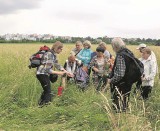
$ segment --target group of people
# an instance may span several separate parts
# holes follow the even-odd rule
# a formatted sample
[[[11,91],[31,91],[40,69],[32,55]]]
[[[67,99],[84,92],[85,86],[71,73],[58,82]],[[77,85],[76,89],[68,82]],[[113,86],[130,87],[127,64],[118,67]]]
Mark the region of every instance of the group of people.
[[[127,107],[132,85],[128,80],[133,78],[128,78],[126,74],[130,69],[130,65],[133,64],[129,59],[120,54],[124,53],[122,52],[127,52],[131,55],[135,55],[128,49],[127,49],[125,44],[121,38],[117,37],[112,40],[111,44],[113,49],[116,54],[115,58],[107,49],[106,43],[102,42],[97,45],[96,51],[91,51],[91,42],[87,40],[82,43],[81,41],[77,41],[75,45],[76,46],[70,53],[67,60],[65,62],[64,66],[61,66],[58,62],[57,58],[57,54],[61,53],[63,48],[63,44],[58,41],[54,43],[50,51],[44,54],[43,64],[37,68],[37,72],[36,74],[37,78],[41,84],[43,91],[39,104],[42,105],[50,103],[52,98],[51,93],[50,75],[55,74],[63,76],[67,76],[67,81],[74,80],[76,73],[76,69],[80,68],[84,71],[91,77],[93,81],[93,85],[96,87],[101,78],[105,78],[104,81],[104,87],[106,84],[110,84],[112,97],[114,106],[116,110],[123,110],[125,111]],[[141,78],[142,83],[140,88],[141,94],[143,99],[148,99],[148,96],[151,91],[154,84],[154,78],[158,70],[157,61],[154,53],[144,44],[140,44],[137,49],[141,52],[141,57],[139,60],[143,63],[144,67],[144,72]],[[54,66],[59,71],[52,70]],[[118,102],[121,101],[121,105],[120,102]]]

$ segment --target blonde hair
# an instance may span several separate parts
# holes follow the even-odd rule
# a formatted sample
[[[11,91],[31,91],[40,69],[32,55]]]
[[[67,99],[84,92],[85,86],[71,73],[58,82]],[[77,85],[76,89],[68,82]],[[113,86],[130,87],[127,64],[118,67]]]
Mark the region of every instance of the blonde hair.
[[[76,54],[73,50],[72,52],[71,50],[70,55],[74,55],[75,57]]]
[[[107,49],[106,45],[107,46],[105,42],[100,42],[98,46],[99,46],[105,49],[106,50]]]
[[[77,45],[78,44],[82,46],[82,42],[81,41],[77,41],[76,44]]]
[[[59,49],[63,48],[63,45],[60,41],[56,41],[53,45],[51,49],[54,51],[58,50]]]
[[[72,61],[71,62],[75,61],[76,58],[75,55],[71,55],[68,57],[68,61]]]
[[[91,49],[91,42],[87,40],[86,39],[83,43],[83,45],[87,45],[89,49],[90,47]]]

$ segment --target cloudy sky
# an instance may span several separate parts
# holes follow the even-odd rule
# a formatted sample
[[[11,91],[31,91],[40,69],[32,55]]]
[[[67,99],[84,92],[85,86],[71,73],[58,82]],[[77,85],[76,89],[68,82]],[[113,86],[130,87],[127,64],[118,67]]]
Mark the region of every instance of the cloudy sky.
[[[0,0],[0,34],[13,33],[22,33],[24,34],[29,33],[33,33],[42,34],[49,33],[54,35],[69,36],[79,36],[84,37],[89,36],[93,37],[104,36],[115,37],[140,38],[153,38],[160,39],[160,0]]]

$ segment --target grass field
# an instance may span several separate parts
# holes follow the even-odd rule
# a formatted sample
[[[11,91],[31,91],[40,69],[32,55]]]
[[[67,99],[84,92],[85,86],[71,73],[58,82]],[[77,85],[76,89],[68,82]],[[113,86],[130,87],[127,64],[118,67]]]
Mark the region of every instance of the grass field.
[[[0,111],[0,130],[13,131],[26,131],[24,130],[31,131],[72,131],[70,130],[79,131],[94,131],[101,131],[106,130],[113,131],[149,131],[153,130],[158,131],[160,130],[160,92],[158,75],[156,76],[155,81],[155,85],[152,91],[151,97],[148,101],[144,102],[131,93],[130,107],[127,113],[114,113],[110,108],[111,103],[110,96],[110,92],[103,94],[97,93],[91,85],[85,93],[81,92],[77,89],[75,85],[68,85],[62,96],[60,97],[57,96],[57,88],[59,85],[60,81],[52,85],[52,91],[54,96],[52,104],[48,106],[42,108],[38,108],[37,103],[41,93],[42,89],[39,83],[35,77],[35,70],[31,68],[31,70],[27,67],[29,63],[28,59],[30,55],[36,52],[39,47],[44,44],[0,44]],[[72,44],[65,44],[63,51],[58,57],[59,59],[59,63],[63,64],[67,57],[70,51],[75,46]],[[160,68],[160,47],[153,46],[149,47],[154,51],[157,57],[158,63]],[[140,56],[139,52],[136,50],[136,46],[128,46],[135,54],[138,58]],[[114,55],[110,45],[108,45],[108,50]],[[93,45],[92,48],[94,51],[97,45]],[[51,47],[53,45],[47,45]]]

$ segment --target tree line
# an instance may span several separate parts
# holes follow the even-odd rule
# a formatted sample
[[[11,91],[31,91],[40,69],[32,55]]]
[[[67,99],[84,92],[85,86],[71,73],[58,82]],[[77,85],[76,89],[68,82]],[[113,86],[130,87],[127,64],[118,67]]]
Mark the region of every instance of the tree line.
[[[0,43],[53,43],[57,41],[59,41],[63,43],[75,43],[77,41],[82,41],[82,42],[86,40],[92,41],[90,42],[93,44],[97,44],[102,41],[108,44],[111,43],[112,38],[107,37],[103,37],[93,38],[89,36],[87,37],[71,37],[70,41],[69,39],[67,39],[61,38],[61,37],[49,39],[48,40],[38,39],[36,41],[24,39],[20,40],[5,40],[4,38],[0,38]],[[146,38],[148,39],[142,38],[143,39],[139,38],[123,38],[123,39],[126,44],[133,45],[137,45],[141,43],[144,43],[150,45],[156,45],[160,46],[160,39],[156,39]]]

